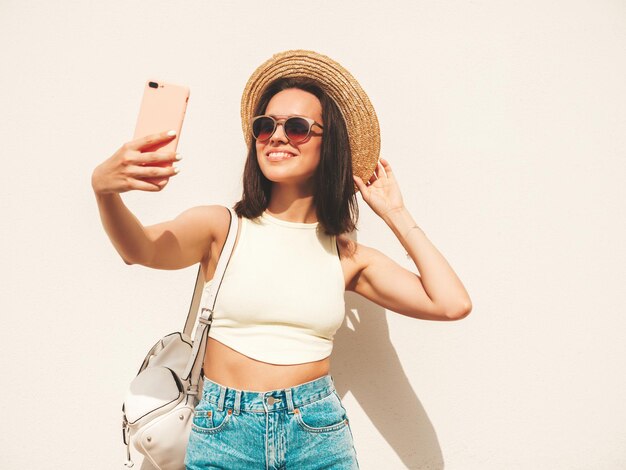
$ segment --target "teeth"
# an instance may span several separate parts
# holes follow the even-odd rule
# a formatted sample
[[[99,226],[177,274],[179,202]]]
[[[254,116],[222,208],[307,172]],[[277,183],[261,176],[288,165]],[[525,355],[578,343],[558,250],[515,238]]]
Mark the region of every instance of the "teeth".
[[[267,155],[269,156],[278,157],[288,157],[293,156],[292,154],[285,152],[271,152]]]

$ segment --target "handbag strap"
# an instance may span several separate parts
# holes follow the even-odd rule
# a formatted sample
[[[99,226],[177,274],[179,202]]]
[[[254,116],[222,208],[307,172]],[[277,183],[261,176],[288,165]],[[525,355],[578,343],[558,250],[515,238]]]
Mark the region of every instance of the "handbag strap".
[[[196,280],[194,291],[189,310],[185,323],[183,330],[184,335],[190,337],[194,326],[197,319],[197,314],[199,310],[199,305],[204,287],[205,281],[204,276],[202,272],[202,265],[200,264],[197,275]]]
[[[212,320],[213,311],[220,286],[225,272],[231,257],[237,234],[238,219],[237,215],[233,209],[228,208],[231,216],[229,231],[218,261],[214,276],[209,285],[208,294],[205,301],[194,316],[194,306],[199,304],[201,296],[203,275],[199,272],[189,314],[185,326],[185,332],[192,317],[192,328],[195,323],[196,315],[200,314],[198,327],[196,331],[191,355],[182,377],[185,381],[190,379],[189,394],[197,393],[199,380],[205,351],[208,334]]]
[[[202,270],[202,265],[200,264],[196,278],[195,287],[190,306],[184,326],[183,333],[188,337],[190,337],[194,326],[198,318],[198,314],[200,311],[200,303],[205,283],[205,279]],[[228,234],[231,234],[233,226],[237,220],[237,215],[232,209],[228,208],[231,214],[231,220]],[[234,245],[234,239],[230,247],[227,246],[229,243],[228,236],[220,254],[220,262],[225,249],[232,250],[232,245]],[[219,261],[213,278],[217,280],[218,276],[221,284],[221,277],[223,276],[223,272],[220,273]],[[208,289],[213,290],[212,288],[215,283],[213,283]],[[227,256],[231,256],[229,252]]]

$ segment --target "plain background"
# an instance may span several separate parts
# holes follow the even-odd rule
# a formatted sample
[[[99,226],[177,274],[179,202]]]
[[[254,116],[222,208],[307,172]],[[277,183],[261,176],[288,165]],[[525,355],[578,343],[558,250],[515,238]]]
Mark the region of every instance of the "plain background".
[[[288,49],[312,49],[334,58],[352,72],[372,99],[381,125],[382,155],[390,161],[411,214],[463,280],[474,304],[469,318],[453,323],[414,320],[385,310],[354,295],[346,295],[346,323],[337,334],[332,372],[349,413],[362,469],[538,470],[577,469],[613,470],[626,467],[626,351],[625,282],[626,4],[622,1],[412,1],[221,2],[107,1],[0,1],[0,135],[3,149],[1,194],[2,323],[0,452],[3,468],[108,470],[122,467],[121,400],[145,353],[157,338],[182,326],[198,267],[166,272],[123,264],[102,228],[90,182],[93,169],[131,138],[145,80],[151,78],[189,85],[191,96],[179,147],[181,171],[161,193],[124,193],[123,200],[145,225],[167,220],[198,204],[233,204],[239,196],[245,150],[239,116],[241,91],[253,70],[274,53]],[[416,270],[391,232],[362,201],[358,240],[384,252],[408,269]]]

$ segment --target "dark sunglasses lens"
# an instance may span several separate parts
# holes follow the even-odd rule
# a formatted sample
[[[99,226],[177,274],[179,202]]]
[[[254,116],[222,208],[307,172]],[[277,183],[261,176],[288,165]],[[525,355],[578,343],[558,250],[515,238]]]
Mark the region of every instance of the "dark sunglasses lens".
[[[304,119],[298,117],[294,117],[286,120],[284,127],[285,133],[289,139],[293,142],[299,142],[304,140],[308,135],[310,126],[308,122]]]
[[[264,141],[269,139],[273,133],[274,129],[274,122],[271,118],[267,117],[262,117],[255,120],[254,119],[252,131],[255,138],[261,141]]]

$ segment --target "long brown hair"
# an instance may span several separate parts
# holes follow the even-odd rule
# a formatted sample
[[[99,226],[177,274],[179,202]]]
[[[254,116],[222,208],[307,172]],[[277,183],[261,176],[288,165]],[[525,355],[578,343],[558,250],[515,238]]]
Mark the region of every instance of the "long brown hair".
[[[320,101],[322,109],[323,131],[320,161],[314,176],[313,202],[315,206],[318,220],[324,232],[330,235],[336,235],[354,230],[358,219],[358,205],[352,177],[352,160],[346,125],[339,109],[335,103],[326,93],[316,80],[305,78],[280,78],[270,83],[262,93],[254,110],[254,116],[264,114],[269,102],[274,95],[281,91],[292,88],[304,90],[316,96]],[[250,219],[258,217],[268,207],[272,183],[263,174],[258,164],[255,139],[251,139],[243,174],[243,197],[233,207],[238,216],[246,217]]]

